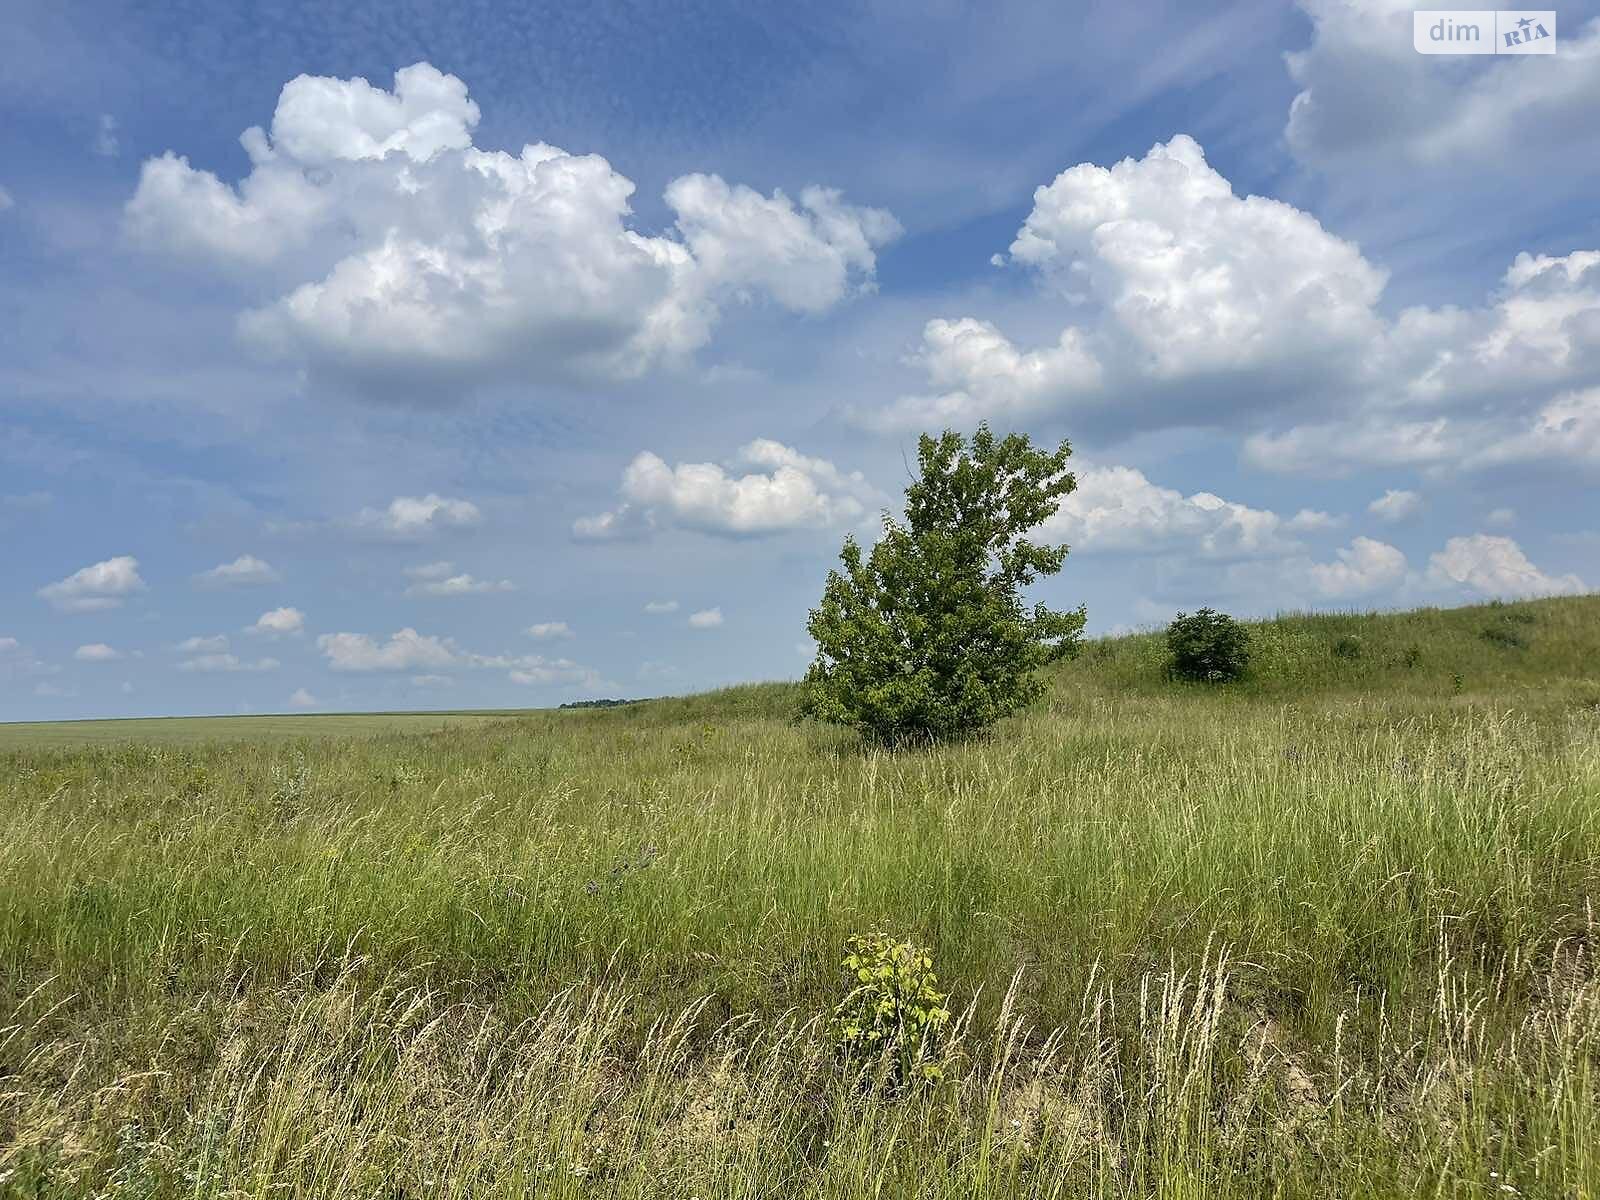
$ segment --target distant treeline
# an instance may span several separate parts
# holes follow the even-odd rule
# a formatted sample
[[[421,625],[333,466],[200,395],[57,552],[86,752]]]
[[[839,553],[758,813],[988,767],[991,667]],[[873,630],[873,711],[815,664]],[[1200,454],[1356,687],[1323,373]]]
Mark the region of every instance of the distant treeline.
[[[623,699],[604,698],[563,703],[558,708],[563,709],[606,708],[641,703],[641,700],[633,699]]]

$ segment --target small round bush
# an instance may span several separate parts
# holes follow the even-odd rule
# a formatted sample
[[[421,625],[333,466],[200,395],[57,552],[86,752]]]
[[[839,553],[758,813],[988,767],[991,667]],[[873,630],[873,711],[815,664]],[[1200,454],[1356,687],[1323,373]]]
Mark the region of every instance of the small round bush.
[[[1345,659],[1358,659],[1362,657],[1363,645],[1359,637],[1352,635],[1344,635],[1335,641],[1332,648],[1334,656]]]
[[[1226,682],[1238,679],[1246,672],[1249,660],[1249,643],[1247,631],[1231,617],[1208,608],[1203,608],[1190,616],[1180,612],[1168,627],[1167,636],[1171,673],[1178,678],[1206,682]]]

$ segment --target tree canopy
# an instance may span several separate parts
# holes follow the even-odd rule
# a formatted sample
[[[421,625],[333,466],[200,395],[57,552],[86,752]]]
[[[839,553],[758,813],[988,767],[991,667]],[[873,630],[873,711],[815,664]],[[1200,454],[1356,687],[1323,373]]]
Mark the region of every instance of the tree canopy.
[[[917,477],[906,490],[904,524],[885,513],[882,536],[868,555],[848,536],[839,556],[843,569],[830,571],[819,606],[811,612],[807,627],[819,650],[806,678],[809,711],[820,719],[852,726],[881,741],[936,740],[976,733],[1035,700],[1044,688],[1036,669],[1076,651],[1085,619],[1083,609],[1054,612],[1041,603],[1026,606],[1021,592],[1037,579],[1061,571],[1068,547],[1032,543],[1025,535],[1049,519],[1077,483],[1065,467],[1072,451],[1065,440],[1053,452],[1034,447],[1025,434],[998,439],[982,425],[968,442],[955,432],[919,438]]]

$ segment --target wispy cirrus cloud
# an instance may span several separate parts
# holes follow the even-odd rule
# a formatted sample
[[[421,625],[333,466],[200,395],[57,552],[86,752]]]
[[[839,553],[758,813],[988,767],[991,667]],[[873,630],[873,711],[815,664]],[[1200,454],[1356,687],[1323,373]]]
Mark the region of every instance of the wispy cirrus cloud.
[[[276,658],[267,657],[246,661],[229,652],[201,654],[179,663],[179,670],[186,672],[205,673],[262,672],[277,670],[281,664]]]

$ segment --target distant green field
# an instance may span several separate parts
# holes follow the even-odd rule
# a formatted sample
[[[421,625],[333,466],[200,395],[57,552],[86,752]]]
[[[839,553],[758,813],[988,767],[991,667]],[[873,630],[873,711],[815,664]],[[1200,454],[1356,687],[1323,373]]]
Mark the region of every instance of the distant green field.
[[[483,710],[471,711],[310,714],[146,718],[47,722],[0,723],[0,751],[56,747],[107,745],[130,742],[171,745],[192,745],[216,741],[279,741],[310,737],[352,737],[426,732],[524,716],[537,710]]]

